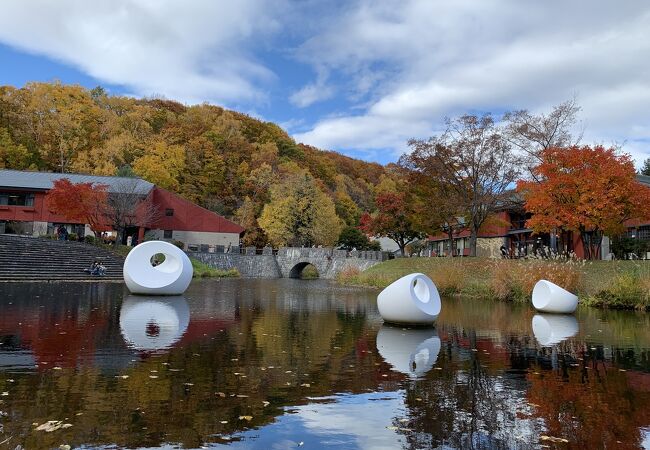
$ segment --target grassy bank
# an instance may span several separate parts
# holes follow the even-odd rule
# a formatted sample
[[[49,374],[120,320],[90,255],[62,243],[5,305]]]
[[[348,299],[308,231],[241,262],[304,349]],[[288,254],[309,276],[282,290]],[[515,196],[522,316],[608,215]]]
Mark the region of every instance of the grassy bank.
[[[431,277],[442,293],[449,295],[459,294],[466,296],[493,298],[509,301],[529,301],[534,284],[540,279],[547,279],[577,294],[582,304],[612,308],[650,310],[650,261],[571,261],[567,262],[534,260],[496,260],[480,258],[401,258],[381,263],[363,272],[353,269],[344,270],[337,279],[343,284],[382,288],[404,275],[415,272],[421,272]]]
[[[194,271],[193,276],[194,278],[205,277],[227,278],[230,277],[239,277],[240,275],[238,271],[234,268],[226,270],[222,270],[213,268],[193,258],[190,258]]]

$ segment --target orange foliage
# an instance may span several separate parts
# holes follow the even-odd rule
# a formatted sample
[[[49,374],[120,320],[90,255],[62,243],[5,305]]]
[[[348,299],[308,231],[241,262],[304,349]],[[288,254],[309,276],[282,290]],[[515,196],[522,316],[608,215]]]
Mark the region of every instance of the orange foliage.
[[[526,209],[533,213],[533,217],[528,221],[528,225],[539,232],[548,232],[556,228],[578,231],[601,231],[607,234],[617,234],[624,231],[624,222],[629,219],[650,217],[650,188],[637,182],[633,162],[628,154],[617,155],[615,150],[597,146],[593,148],[573,146],[568,148],[549,148],[542,153],[542,162],[534,170],[534,175],[543,181],[519,181],[518,188],[526,198]]]
[[[54,181],[54,187],[48,193],[46,197],[47,207],[53,212],[63,216],[72,222],[78,222],[87,223],[96,235],[101,231],[107,230],[106,223],[107,200],[108,194],[106,190],[106,186],[92,183],[73,183],[66,179],[62,179]]]

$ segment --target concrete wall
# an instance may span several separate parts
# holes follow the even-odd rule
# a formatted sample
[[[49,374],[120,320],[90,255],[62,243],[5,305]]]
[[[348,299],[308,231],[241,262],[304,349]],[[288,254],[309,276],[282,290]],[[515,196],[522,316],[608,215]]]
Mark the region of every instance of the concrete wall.
[[[245,254],[235,253],[187,252],[190,256],[212,267],[224,270],[236,268],[242,277],[259,278],[275,278],[290,277],[294,268],[310,264],[316,267],[320,278],[331,279],[335,278],[337,274],[347,267],[353,267],[364,270],[382,261],[382,252],[354,252],[351,256],[345,251],[322,248],[282,248],[278,250],[277,255],[273,255],[269,247],[267,254],[256,255],[253,247],[246,249]]]
[[[147,231],[147,236],[150,236],[160,240],[164,240],[168,241],[175,240],[185,243],[185,249],[189,245],[212,245],[210,246],[221,245],[227,247],[228,245],[235,246],[239,245],[239,235],[235,233],[207,232],[185,231],[172,230],[172,239],[164,239],[164,230],[156,229]]]
[[[187,252],[188,255],[214,268],[225,270],[236,268],[242,277],[251,278],[281,278],[281,273],[274,255],[247,255],[224,253]]]

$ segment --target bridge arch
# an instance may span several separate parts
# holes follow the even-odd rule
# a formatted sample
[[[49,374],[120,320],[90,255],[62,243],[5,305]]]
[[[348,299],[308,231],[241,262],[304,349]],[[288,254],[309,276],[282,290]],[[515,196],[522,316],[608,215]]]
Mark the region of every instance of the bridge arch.
[[[321,276],[321,269],[311,262],[307,261],[301,261],[296,264],[290,269],[289,274],[289,278],[300,278],[303,271],[306,267],[310,265],[315,268],[318,273],[319,277]]]

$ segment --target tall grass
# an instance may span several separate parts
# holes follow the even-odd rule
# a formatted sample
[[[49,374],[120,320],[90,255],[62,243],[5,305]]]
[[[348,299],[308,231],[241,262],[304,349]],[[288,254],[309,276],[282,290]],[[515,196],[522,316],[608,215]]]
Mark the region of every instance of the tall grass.
[[[508,301],[529,301],[535,283],[541,279],[546,279],[563,287],[579,296],[581,303],[602,307],[650,310],[650,261],[600,261],[588,262],[577,260],[562,261],[556,260],[500,260],[481,258],[402,258],[384,262],[362,272],[355,268],[346,268],[339,274],[338,281],[345,284],[382,288],[404,275],[415,272],[424,273],[433,279],[442,294],[492,298]]]

